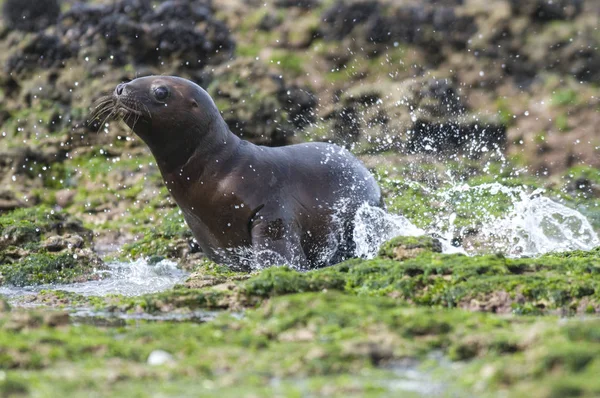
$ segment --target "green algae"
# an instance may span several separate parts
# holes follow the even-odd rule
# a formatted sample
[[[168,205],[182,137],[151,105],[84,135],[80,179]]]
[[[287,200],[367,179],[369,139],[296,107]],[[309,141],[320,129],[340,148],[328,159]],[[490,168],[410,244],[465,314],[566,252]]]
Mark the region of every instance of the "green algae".
[[[66,213],[56,211],[46,206],[37,206],[37,207],[18,209],[0,215],[0,261],[3,257],[2,249],[12,246],[20,246],[26,249],[38,249],[39,243],[45,234],[61,234],[67,232],[79,233],[90,238],[90,231],[85,229],[80,221]]]
[[[0,264],[0,274],[2,277],[2,283],[17,286],[23,286],[54,283],[66,283],[79,282],[93,278],[93,273],[100,264],[94,259],[84,258],[79,260],[77,255],[70,252],[64,253],[39,253],[31,254],[18,261],[11,263]]]
[[[255,306],[273,297],[297,293],[337,290],[350,295],[392,297],[399,303],[438,308],[463,308],[475,311],[522,314],[537,314],[558,313],[567,314],[600,312],[600,248],[587,252],[573,252],[547,255],[536,258],[513,259],[498,255],[469,257],[461,254],[438,254],[422,249],[428,245],[436,251],[436,245],[430,237],[415,238],[409,237],[384,246],[381,257],[370,260],[354,259],[328,268],[305,272],[299,272],[286,267],[273,267],[248,276],[222,267],[201,266],[184,285],[170,291],[129,298],[112,298],[111,303],[124,311],[139,309],[146,311],[170,311],[176,308],[187,310],[199,308],[225,308],[236,309]],[[423,251],[414,252],[397,262],[394,247],[410,248],[418,244]]]
[[[555,317],[539,318],[531,317],[501,318],[492,314],[406,306],[389,297],[361,297],[335,292],[314,292],[288,295],[268,300],[256,309],[247,311],[241,319],[225,314],[206,324],[180,323],[132,323],[123,327],[109,328],[64,324],[62,316],[16,312],[0,315],[0,367],[6,374],[2,387],[5,391],[14,388],[36,393],[54,385],[50,390],[72,396],[98,388],[110,379],[114,381],[100,390],[107,396],[116,391],[142,394],[146,385],[155,386],[158,392],[176,391],[201,392],[211,396],[245,391],[244,395],[266,391],[265,385],[276,380],[284,396],[311,392],[319,396],[324,381],[329,381],[330,393],[324,395],[390,396],[392,382],[399,377],[389,370],[395,362],[408,359],[426,360],[431,352],[440,352],[450,359],[464,363],[458,373],[438,364],[437,377],[447,383],[446,391],[456,388],[477,392],[479,396],[496,396],[497,391],[518,392],[540,384],[529,392],[535,396],[548,396],[547,382],[564,392],[576,380],[588,377],[587,382],[574,386],[580,395],[592,396],[600,391],[598,379],[590,376],[598,367],[600,344],[598,334],[599,320],[558,322]],[[153,350],[164,350],[172,355],[172,362],[158,367],[147,365],[147,359]],[[360,381],[350,390],[344,389],[345,381],[352,379]],[[77,379],[68,376],[77,368]]]
[[[414,237],[408,236],[399,236],[385,243],[380,247],[378,255],[379,257],[400,260],[407,258],[415,257],[419,254],[425,252],[441,252],[442,250],[441,243],[437,239],[427,236],[418,236]]]
[[[181,246],[187,246],[187,242],[192,239],[192,235],[183,218],[181,212],[177,209],[171,209],[162,216],[160,224],[147,230],[142,238],[131,243],[126,244],[120,249],[119,256],[120,259],[154,256],[170,258],[180,258],[182,250]],[[136,215],[131,217],[140,217]]]

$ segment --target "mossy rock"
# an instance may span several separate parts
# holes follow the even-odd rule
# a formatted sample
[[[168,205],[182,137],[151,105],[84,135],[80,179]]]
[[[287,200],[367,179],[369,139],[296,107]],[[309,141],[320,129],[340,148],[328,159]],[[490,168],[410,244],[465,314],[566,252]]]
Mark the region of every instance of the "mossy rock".
[[[411,242],[416,246],[420,239],[424,251],[416,257],[399,261],[384,257],[369,260],[355,259],[333,266],[308,272],[301,272],[285,267],[273,267],[251,275],[233,272],[225,267],[199,268],[199,272],[182,286],[174,290],[132,298],[115,299],[111,302],[124,310],[139,308],[149,311],[172,310],[176,308],[191,310],[199,308],[235,308],[252,307],[270,298],[297,293],[335,291],[361,296],[387,296],[395,298],[399,303],[410,303],[418,306],[460,308],[483,312],[512,313],[516,314],[573,313],[600,313],[600,248],[589,252],[578,251],[531,258],[512,259],[497,255],[471,257],[460,254],[443,254],[431,252],[436,246],[434,238],[415,237]],[[388,250],[394,255],[395,246],[390,244]]]
[[[33,285],[55,283],[70,283],[100,278],[94,271],[105,267],[101,259],[89,249],[76,249],[57,253],[36,253],[25,256],[15,262],[0,264],[0,274],[2,284],[7,284],[19,286]]]
[[[342,396],[404,396],[403,391],[389,387],[399,380],[398,365],[427,378],[418,380],[424,383],[441,383],[445,392],[461,391],[455,396],[597,396],[600,392],[600,381],[595,375],[600,367],[600,325],[597,319],[560,320],[555,317],[502,317],[453,309],[435,309],[401,305],[391,297],[362,297],[330,291],[287,295],[269,300],[256,308],[247,310],[243,317],[223,313],[213,321],[198,325],[190,322],[131,322],[128,327],[100,327],[88,324],[68,325],[69,317],[62,312],[21,311],[0,315],[0,364],[6,374],[0,385],[0,391],[25,391],[35,394],[51,390],[66,396],[86,396],[91,391],[102,391],[101,396],[144,395],[150,386],[155,393],[235,397],[248,395],[267,396],[273,391],[263,391],[265,381],[278,379],[277,389],[287,396],[315,395]],[[165,366],[152,367],[147,359],[156,350],[166,351],[174,358]],[[435,377],[419,366],[425,360]],[[198,383],[198,376],[211,383]],[[461,361],[449,365],[447,359]],[[76,370],[77,378],[70,376]]]
[[[94,234],[88,229],[84,228],[82,222],[66,213],[56,211],[46,206],[38,206],[36,207],[19,209],[5,213],[0,216],[0,249],[4,248],[10,245],[22,245],[28,243],[35,243],[39,242],[43,234],[49,233],[61,235],[67,233],[77,234],[83,237],[90,242]]]
[[[417,257],[421,253],[427,252],[442,253],[442,248],[441,243],[438,239],[428,236],[419,236],[415,237],[411,236],[399,236],[383,244],[380,249],[378,255],[384,258],[388,258],[399,261]]]

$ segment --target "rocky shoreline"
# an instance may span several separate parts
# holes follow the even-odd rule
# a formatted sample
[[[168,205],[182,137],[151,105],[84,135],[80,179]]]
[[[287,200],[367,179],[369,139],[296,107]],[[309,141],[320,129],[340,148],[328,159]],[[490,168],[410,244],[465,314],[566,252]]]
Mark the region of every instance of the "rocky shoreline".
[[[494,252],[483,238],[486,226],[509,214],[518,194],[455,188],[502,185],[534,197],[541,194],[586,216],[596,233],[600,232],[600,143],[596,129],[600,122],[598,5],[592,0],[518,1],[309,0],[75,1],[4,0],[0,36],[0,287],[55,284],[53,289],[0,304],[0,395],[113,395],[143,396],[152,389],[156,395],[273,396],[374,396],[421,395],[562,397],[599,395],[597,315],[600,310],[600,249],[513,259]],[[356,259],[325,269],[302,273],[282,267],[245,274],[208,262],[190,246],[191,234],[164,186],[150,152],[125,126],[113,121],[89,121],[90,107],[119,82],[150,74],[179,75],[196,81],[210,93],[234,133],[257,144],[277,146],[311,140],[335,142],[351,149],[376,175],[391,213],[401,214],[423,230],[443,230],[450,241],[482,255],[442,254],[432,237],[406,237],[387,242],[373,260]],[[132,261],[143,258],[174,261],[191,275],[172,290],[138,296],[87,296],[61,291],[60,285],[97,280],[110,261]],[[219,311],[216,319],[206,323],[166,320],[160,316],[187,316],[198,311]],[[406,371],[417,371],[420,385],[440,386],[438,390],[403,390]],[[82,308],[99,314],[87,322],[74,314]],[[143,317],[114,321],[111,317],[128,315]]]

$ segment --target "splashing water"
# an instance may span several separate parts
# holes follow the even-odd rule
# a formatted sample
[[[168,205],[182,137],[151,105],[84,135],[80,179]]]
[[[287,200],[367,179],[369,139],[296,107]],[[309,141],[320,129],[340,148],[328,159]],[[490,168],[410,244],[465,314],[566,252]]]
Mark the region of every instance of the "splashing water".
[[[495,241],[493,245],[495,249],[512,256],[533,256],[550,252],[557,252],[573,250],[589,250],[600,245],[600,241],[589,222],[581,213],[551,200],[546,197],[540,196],[515,203],[514,209],[507,217],[499,219],[496,223],[485,225],[482,229],[482,235]]]
[[[600,240],[586,217],[579,212],[541,195],[540,189],[530,194],[524,187],[508,187],[498,183],[491,183],[474,186],[466,184],[458,185],[433,193],[440,204],[441,211],[427,230],[420,229],[403,216],[390,214],[381,209],[365,205],[358,210],[355,221],[354,239],[357,245],[356,255],[365,258],[374,258],[382,243],[397,236],[412,236],[429,234],[441,237],[442,249],[444,253],[459,252],[470,254],[495,253],[499,252],[512,257],[541,255],[546,253],[574,250],[590,250],[600,245]],[[469,210],[476,219],[471,221],[479,223],[476,234],[469,230],[474,227],[461,225],[457,222],[457,212]],[[463,236],[473,235],[464,241],[462,247],[455,247],[450,244],[455,236]],[[490,208],[501,204],[504,209],[500,214]]]
[[[59,285],[55,284],[23,287],[5,286],[0,287],[0,295],[11,297],[33,294],[46,289],[52,289],[66,291],[89,296],[101,296],[111,294],[121,294],[127,296],[134,296],[166,290],[181,282],[188,274],[177,268],[177,263],[167,260],[163,260],[155,264],[151,264],[145,259],[139,259],[129,263],[117,262],[107,264],[110,269],[97,272],[102,276],[101,280],[78,283]]]
[[[355,226],[353,235],[356,246],[355,253],[356,257],[371,258],[375,257],[380,246],[386,241],[398,236],[417,236],[424,235],[426,232],[412,224],[405,216],[390,214],[380,208],[364,204],[359,208],[355,217]]]

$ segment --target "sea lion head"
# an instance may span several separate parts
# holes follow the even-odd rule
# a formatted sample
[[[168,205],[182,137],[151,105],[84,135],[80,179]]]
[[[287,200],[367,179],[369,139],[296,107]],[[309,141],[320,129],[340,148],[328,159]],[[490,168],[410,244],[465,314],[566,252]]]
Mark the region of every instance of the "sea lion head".
[[[198,148],[207,142],[222,142],[228,130],[214,102],[205,90],[189,80],[172,76],[148,76],[135,79],[129,82],[118,84],[110,97],[103,100],[111,110],[110,116],[121,118],[149,147],[158,161],[174,163],[174,158],[187,159]]]

